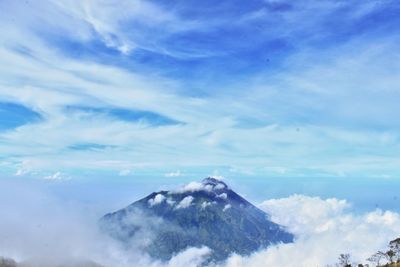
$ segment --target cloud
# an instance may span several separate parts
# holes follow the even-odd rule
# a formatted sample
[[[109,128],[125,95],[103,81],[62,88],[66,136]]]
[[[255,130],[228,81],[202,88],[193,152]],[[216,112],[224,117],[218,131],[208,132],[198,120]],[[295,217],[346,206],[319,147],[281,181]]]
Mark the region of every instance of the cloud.
[[[398,236],[400,218],[400,214],[390,211],[376,210],[364,213],[356,213],[351,210],[348,201],[331,198],[325,199],[301,195],[295,195],[287,198],[266,200],[259,207],[269,213],[274,222],[286,226],[288,230],[294,233],[296,238],[294,243],[277,245],[255,253],[248,257],[243,257],[235,255],[228,259],[224,267],[245,266],[253,267],[264,266],[286,266],[290,267],[301,266],[323,266],[336,263],[338,255],[342,253],[350,253],[353,261],[365,263],[367,258],[377,251],[387,247],[388,242]]]
[[[200,25],[188,20],[182,19],[171,10],[155,4],[140,0],[135,2],[127,1],[123,1],[113,7],[101,1],[73,1],[69,3],[65,3],[55,2],[55,5],[63,12],[67,14],[77,23],[89,25],[95,34],[91,34],[85,37],[93,39],[99,38],[107,47],[115,49],[126,55],[130,54],[136,50],[142,49],[160,53],[170,54],[174,54],[173,51],[168,51],[165,47],[160,49],[161,42],[164,38],[168,38],[170,35],[195,28]],[[119,13],[119,17],[114,15]]]
[[[210,192],[214,190],[217,190],[226,188],[226,184],[222,183],[224,182],[219,182],[218,178],[212,177],[213,179],[217,179],[217,182],[215,183],[199,182],[193,181],[186,184],[177,189],[171,190],[170,193],[184,193],[188,192],[205,191]],[[226,193],[221,194],[217,196],[224,199],[227,197]]]
[[[172,125],[179,124],[179,122],[167,117],[157,113],[148,111],[144,111],[128,109],[118,108],[101,108],[97,107],[75,106],[69,106],[65,108],[67,113],[80,113],[81,116],[87,116],[91,117],[96,116],[104,116],[127,122],[133,122],[147,124],[153,126],[159,126]]]
[[[222,193],[222,194],[216,196],[219,198],[223,199],[227,199],[227,194],[226,193]]]
[[[214,172],[215,175],[213,175],[210,177],[217,179],[217,180],[221,180],[221,181],[225,179],[225,177],[221,175],[216,174],[219,172]]]
[[[148,203],[149,201],[150,206],[158,205],[159,204],[166,200],[166,197],[165,196],[161,194],[157,194],[154,198],[150,199],[149,199]]]
[[[152,238],[150,232],[143,232],[128,246],[123,246],[103,232],[98,226],[98,219],[102,214],[85,204],[58,198],[52,194],[36,184],[26,184],[7,181],[0,181],[2,188],[8,188],[0,196],[0,214],[3,218],[0,223],[0,236],[3,241],[0,245],[1,257],[14,258],[21,266],[32,267],[41,266],[45,267],[66,265],[75,267],[84,266],[98,266],[93,263],[106,267],[127,267],[131,266],[146,267],[174,267],[197,266],[210,251],[207,247],[190,248],[172,257],[170,261],[163,262],[153,259],[142,250],[143,246],[148,238]],[[140,222],[149,229],[156,226],[160,227],[159,222],[139,214],[135,219],[135,222]],[[16,193],[19,197],[15,198]]]
[[[171,191],[171,193],[183,193],[188,192],[205,191],[210,191],[214,188],[213,187],[212,185],[205,184],[201,182],[196,182],[194,181],[187,184],[186,184],[180,188]]]
[[[200,248],[190,248],[179,254],[171,259],[168,264],[169,267],[175,267],[180,266],[184,267],[189,266],[198,266],[205,260],[205,256],[206,256],[212,251],[208,248],[206,247],[202,247]]]
[[[213,205],[211,204],[216,204],[211,202],[205,201],[203,203],[202,201],[201,207],[202,209],[206,209],[207,207]]]
[[[123,169],[125,170],[122,170],[118,173],[120,177],[121,176],[127,176],[133,173],[132,172],[132,171],[128,169]]]
[[[224,206],[223,211],[225,211],[231,208],[231,206],[232,205],[228,204]]]
[[[166,201],[167,203],[167,204],[171,205],[169,206],[174,206],[176,202],[176,201],[173,200],[169,198],[168,197]]]
[[[43,177],[44,180],[54,181],[59,180],[64,180],[69,178],[66,177],[60,172],[54,172],[56,173]]]
[[[177,177],[182,176],[182,174],[180,170],[175,171],[177,172],[173,172],[167,173],[166,172],[165,177]]]
[[[23,169],[17,169],[16,174],[15,172],[15,176],[20,176],[26,173],[27,171]]]
[[[398,36],[394,30],[398,17],[384,15],[396,13],[398,6],[392,1],[376,4],[374,0],[361,4],[354,1],[335,3],[331,1],[267,2],[263,1],[242,9],[236,2],[211,5],[205,1],[195,12],[189,2],[170,7],[157,3],[123,1],[120,5],[111,7],[105,1],[73,1],[67,4],[56,1],[42,1],[34,6],[23,2],[1,3],[5,15],[0,18],[5,29],[0,46],[0,103],[7,103],[7,115],[15,116],[33,112],[42,119],[33,124],[28,115],[12,121],[19,124],[0,134],[0,148],[9,174],[15,174],[23,161],[31,162],[29,168],[41,178],[43,172],[98,171],[98,175],[105,171],[118,172],[123,169],[134,169],[139,174],[146,173],[145,166],[166,174],[170,170],[189,169],[206,174],[222,166],[240,166],[232,169],[233,175],[254,176],[313,176],[394,177],[399,174],[397,152],[399,143],[398,122],[391,116],[398,113],[398,78],[392,70],[398,68]],[[108,149],[79,150],[81,144],[106,145]],[[215,18],[214,10],[225,10],[223,17]],[[249,42],[237,42],[237,36],[242,36]],[[81,107],[73,112],[67,107]]]
[[[103,213],[82,203],[58,198],[36,185],[13,182],[1,181],[1,187],[5,189],[0,196],[0,216],[4,219],[0,220],[0,236],[4,242],[0,243],[1,256],[13,258],[18,262],[31,263],[30,267],[37,263],[41,266],[66,264],[73,266],[83,261],[93,261],[106,267],[111,266],[119,267],[138,266],[164,267],[173,266],[197,266],[211,250],[207,248],[190,248],[180,253],[167,262],[161,262],[150,258],[141,248],[151,239],[151,228],[165,225],[159,220],[150,220],[142,214],[137,214],[129,219],[148,227],[128,246],[122,246],[97,228],[98,219]],[[287,198],[266,200],[259,206],[270,214],[272,220],[285,226],[296,235],[295,242],[290,244],[279,244],[246,256],[233,255],[224,263],[219,263],[221,267],[247,266],[251,267],[266,266],[322,266],[335,263],[340,253],[350,253],[354,261],[362,262],[373,253],[386,247],[387,243],[398,236],[400,229],[400,213],[389,211],[375,210],[362,213],[353,211],[347,201],[332,198],[326,199],[301,195],[295,195]],[[191,203],[193,199],[188,197],[185,201],[185,206]],[[15,198],[16,193],[19,197]]]
[[[178,205],[174,208],[179,209],[183,209],[188,207],[193,203],[191,202],[195,199],[194,198],[193,196],[188,196],[184,198],[178,203]]]
[[[33,171],[32,168],[32,161],[30,160],[23,160],[22,162],[18,162],[18,164],[16,164],[16,172],[13,174],[16,176],[23,176],[29,174]]]
[[[311,234],[319,231],[325,230],[320,228],[324,224],[320,222],[329,222],[331,218],[336,218],[343,214],[351,205],[345,200],[339,200],[335,198],[326,199],[322,199],[318,197],[312,197],[301,195],[293,195],[287,198],[266,200],[259,205],[260,208],[270,215],[272,220],[278,223],[289,227],[290,231],[297,235],[306,233]]]
[[[25,176],[55,180],[70,176],[70,172],[83,174],[94,170],[93,176],[102,178],[107,171],[124,175],[133,168],[139,175],[151,172],[166,173],[171,170],[192,168],[195,172],[207,173],[222,166],[240,166],[230,170],[244,176],[333,177],[371,177],[385,179],[399,175],[399,121],[393,114],[399,114],[399,77],[396,71],[399,67],[398,4],[394,1],[380,2],[372,1],[261,1],[245,7],[238,2],[196,3],[199,8],[194,10],[192,1],[172,5],[142,1],[122,1],[116,6],[107,1],[44,1],[34,4],[24,1],[0,2],[2,31],[0,47],[0,143],[2,172],[20,177]],[[325,245],[329,230],[350,238],[347,229],[352,225],[360,235],[365,234],[355,224],[368,229],[375,219],[388,227],[397,218],[395,213],[376,211],[361,215],[346,211],[348,203],[333,199],[329,205],[322,199],[295,196],[286,200],[271,200],[264,205],[275,219],[280,221],[300,236],[318,235],[320,239],[310,239]],[[276,256],[282,251],[294,253],[290,244],[276,248]],[[300,240],[312,255],[316,250],[305,238]],[[209,190],[198,184],[192,184],[186,190]],[[282,215],[279,210],[294,212],[298,217]],[[273,257],[260,252],[259,259]],[[169,177],[183,175],[179,170]],[[59,234],[49,225],[50,233]],[[312,264],[320,260],[310,257]],[[257,261],[255,257],[241,260]],[[247,41],[239,43],[238,36]]]
[[[86,143],[80,143],[78,144],[74,144],[69,146],[68,148],[72,150],[92,150],[96,151],[97,150],[101,150],[109,148],[112,148],[112,146],[102,145],[104,144]]]
[[[80,206],[71,207],[52,197],[35,186],[13,184],[11,185],[6,183],[7,188],[12,189],[13,193],[9,192],[3,192],[1,198],[2,202],[1,215],[4,219],[0,224],[0,235],[4,241],[0,245],[3,256],[11,257],[18,261],[39,261],[51,265],[52,263],[73,260],[77,258],[84,260],[92,256],[94,260],[101,255],[94,251],[104,246],[106,241],[97,233],[95,228],[91,227],[90,216],[84,217]],[[12,201],[12,194],[16,192],[20,192],[18,200]],[[84,251],[86,250],[87,252],[86,257]],[[98,245],[92,242],[98,242]],[[11,201],[14,202],[11,206]]]
[[[219,183],[213,187],[215,188],[213,189],[219,190],[223,189],[227,187],[226,184],[220,183]]]

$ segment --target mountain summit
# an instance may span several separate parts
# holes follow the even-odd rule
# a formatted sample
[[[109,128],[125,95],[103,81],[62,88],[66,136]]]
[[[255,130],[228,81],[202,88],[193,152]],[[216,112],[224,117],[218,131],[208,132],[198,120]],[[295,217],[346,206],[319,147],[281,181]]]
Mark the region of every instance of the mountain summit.
[[[189,247],[199,247],[206,246],[211,249],[209,261],[220,261],[225,259],[232,253],[247,255],[259,249],[278,243],[287,243],[293,241],[293,235],[285,231],[282,227],[268,219],[268,215],[231,190],[223,181],[209,177],[200,182],[193,182],[175,190],[155,192],[121,210],[107,214],[101,219],[101,226],[115,238],[127,244],[140,240],[140,244],[152,257],[163,260],[168,260],[175,254],[180,252]]]

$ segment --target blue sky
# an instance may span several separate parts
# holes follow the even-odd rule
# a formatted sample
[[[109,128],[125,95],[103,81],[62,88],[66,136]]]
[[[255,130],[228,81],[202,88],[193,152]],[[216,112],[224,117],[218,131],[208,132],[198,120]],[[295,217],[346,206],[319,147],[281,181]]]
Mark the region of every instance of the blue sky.
[[[269,1],[117,1],[43,1],[38,2],[24,1],[1,1],[0,76],[0,162],[2,176],[14,179],[73,180],[98,179],[106,183],[121,179],[139,179],[144,176],[167,185],[170,177],[196,180],[208,175],[215,175],[260,181],[279,179],[290,188],[287,178],[295,179],[313,178],[318,180],[337,179],[351,182],[353,178],[384,181],[397,179],[400,173],[399,105],[400,95],[400,31],[400,3],[396,1],[335,1],[331,0]]]

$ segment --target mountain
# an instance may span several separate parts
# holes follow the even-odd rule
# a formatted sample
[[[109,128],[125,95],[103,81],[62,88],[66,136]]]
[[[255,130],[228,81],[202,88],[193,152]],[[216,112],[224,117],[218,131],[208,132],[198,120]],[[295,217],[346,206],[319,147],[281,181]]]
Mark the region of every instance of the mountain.
[[[199,247],[206,246],[212,250],[208,261],[220,261],[225,259],[232,253],[247,255],[260,248],[264,248],[272,244],[293,242],[293,235],[284,230],[281,226],[268,220],[268,215],[231,190],[224,182],[214,178],[207,178],[200,182],[193,182],[176,190],[155,192],[123,209],[105,215],[101,220],[101,227],[115,238],[127,244],[136,243],[140,240],[140,246],[152,257],[163,260],[168,260],[175,254],[189,247]]]

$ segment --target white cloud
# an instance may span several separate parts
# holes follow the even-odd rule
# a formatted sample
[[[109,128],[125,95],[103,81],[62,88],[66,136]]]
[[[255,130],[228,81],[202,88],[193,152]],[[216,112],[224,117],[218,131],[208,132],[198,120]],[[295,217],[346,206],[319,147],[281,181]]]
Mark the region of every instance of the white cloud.
[[[132,172],[132,171],[128,169],[123,169],[125,170],[121,170],[119,173],[119,176],[127,176],[133,173]]]
[[[165,196],[161,194],[157,194],[154,198],[148,200],[148,202],[150,205],[151,206],[157,205],[161,203],[165,200],[166,200],[166,197]]]
[[[224,206],[223,211],[225,211],[231,208],[232,206],[229,204],[228,204]]]
[[[221,180],[222,181],[226,179],[226,177],[220,174],[218,170],[214,170],[212,174],[208,176],[213,178],[219,180]]]
[[[207,208],[207,207],[212,205],[214,203],[207,201],[203,201],[205,202],[201,203],[201,208],[203,209]]]
[[[102,41],[109,47],[114,48],[124,54],[128,54],[134,49],[139,48],[170,55],[184,56],[178,53],[175,53],[163,47],[159,41],[174,33],[180,32],[195,28],[199,28],[202,24],[182,19],[171,11],[160,6],[152,3],[140,0],[136,1],[125,1],[120,1],[118,5],[111,6],[101,1],[71,1],[67,3],[58,1],[53,1],[62,12],[66,13],[77,23],[90,25],[97,35],[88,36],[94,38],[100,36]]]
[[[317,231],[321,228],[321,222],[330,222],[330,219],[337,217],[343,213],[351,205],[346,201],[333,198],[324,200],[318,197],[313,197],[301,195],[294,195],[287,198],[266,200],[258,206],[267,213],[270,214],[272,220],[278,223],[289,227],[290,231],[296,234],[303,234],[305,233],[310,234]]]
[[[336,263],[338,255],[342,253],[350,253],[352,258],[356,262],[366,263],[366,259],[374,253],[386,247],[389,241],[397,237],[400,230],[400,214],[394,212],[378,210],[359,214],[349,210],[349,205],[345,200],[331,199],[323,199],[300,195],[296,195],[287,198],[267,200],[259,206],[264,210],[270,213],[272,220],[287,227],[289,231],[295,233],[296,239],[294,243],[277,245],[255,253],[248,257],[232,256],[224,266],[229,267],[250,266],[248,267],[269,266],[304,267],[315,266],[323,266]]]
[[[216,197],[223,199],[227,199],[227,194],[225,193],[223,193],[219,195]]]
[[[48,180],[52,181],[59,180],[63,180],[68,179],[60,172],[55,172],[54,174],[43,177],[44,180]]]
[[[178,205],[174,208],[178,209],[185,208],[189,207],[192,203],[192,202],[194,199],[194,197],[192,196],[188,196],[184,198],[178,203]]]
[[[399,159],[393,156],[399,140],[397,133],[389,128],[383,131],[344,128],[333,125],[320,125],[296,127],[284,123],[249,129],[236,128],[234,119],[227,119],[226,110],[237,110],[236,116],[246,115],[258,117],[266,99],[271,102],[267,91],[273,95],[271,99],[280,99],[277,89],[258,85],[250,90],[260,97],[256,100],[236,95],[234,101],[226,101],[227,96],[217,99],[196,99],[174,93],[174,83],[160,78],[146,78],[119,68],[93,63],[82,62],[63,57],[33,38],[32,47],[40,62],[3,48],[1,54],[3,78],[12,82],[23,76],[35,83],[22,86],[0,86],[0,99],[17,101],[43,113],[47,120],[39,124],[25,126],[1,136],[4,142],[0,145],[4,155],[9,155],[15,161],[31,161],[34,170],[53,171],[66,168],[105,169],[118,171],[135,167],[139,165],[164,168],[188,166],[197,167],[220,165],[248,166],[255,174],[294,175],[299,174],[299,166],[309,166],[308,171],[316,175],[322,173],[333,176],[355,174],[361,172],[365,175],[378,176],[385,172],[396,175]],[[68,116],[61,111],[65,105],[78,105],[82,103],[149,110],[161,113],[185,122],[185,125],[151,128],[138,124],[121,122],[102,117]],[[122,149],[111,151],[72,151],[65,150],[70,144],[89,141],[110,144]],[[284,84],[289,83],[293,95],[297,93],[293,75],[303,77],[301,73],[290,73],[282,77]],[[217,132],[221,140],[211,145],[205,145],[203,141],[210,132]],[[300,83],[304,88],[309,79],[319,88],[325,88],[323,81],[311,79],[317,68]],[[270,110],[275,113],[273,121],[284,121],[285,114],[280,114],[279,106]],[[370,63],[389,48],[382,48],[377,55],[364,55]],[[367,148],[371,151],[382,151],[382,153],[366,155],[363,151]],[[338,75],[348,69],[338,62]],[[80,89],[51,90],[61,84],[66,88]],[[64,62],[57,68],[53,68],[50,62]],[[176,176],[183,175],[179,170],[166,175]],[[349,145],[353,148],[351,156],[345,151]],[[324,65],[323,72],[336,73]],[[47,138],[35,140],[44,131]],[[271,151],[274,156],[268,156],[264,151]],[[232,153],[226,148],[234,149],[238,153]],[[260,146],[260,140],[269,140]],[[264,169],[266,162],[272,167]],[[10,173],[16,173],[18,169],[12,169]],[[75,71],[86,75],[77,76]],[[172,148],[180,153],[171,153]],[[230,106],[234,102],[238,107]],[[337,92],[334,87],[330,92]],[[148,143],[149,138],[155,142]],[[167,88],[164,92],[159,88]],[[386,83],[388,91],[390,86]]]
[[[114,7],[103,1],[44,1],[28,6],[25,2],[9,1],[0,4],[4,11],[0,19],[4,26],[0,43],[0,101],[18,102],[41,113],[45,119],[42,123],[27,125],[0,135],[3,165],[10,169],[10,173],[19,176],[36,172],[41,179],[46,172],[45,179],[56,180],[65,177],[64,169],[112,170],[123,175],[131,168],[174,168],[214,166],[246,166],[241,173],[248,175],[253,174],[301,175],[305,173],[317,176],[373,176],[381,178],[394,177],[398,172],[399,122],[392,114],[398,114],[399,77],[395,71],[399,66],[398,38],[376,38],[372,41],[361,36],[354,41],[317,51],[309,47],[288,57],[284,63],[287,70],[272,77],[264,73],[250,81],[238,82],[217,95],[210,94],[206,99],[179,93],[179,81],[166,79],[148,73],[143,75],[117,67],[69,57],[59,51],[59,47],[38,36],[37,32],[54,32],[85,45],[98,38],[108,46],[126,54],[141,48],[180,57],[187,56],[175,51],[164,51],[158,40],[191,29],[204,29],[203,23],[184,20],[172,11],[145,1],[123,1]],[[325,244],[329,232],[349,238],[350,224],[360,236],[365,233],[358,228],[367,228],[377,221],[391,229],[397,220],[397,213],[375,211],[359,216],[346,211],[347,203],[336,199],[330,201],[299,196],[283,200],[274,200],[264,203],[274,220],[280,221],[300,236],[316,235],[321,238],[299,239],[299,243],[275,248],[275,255],[285,252],[300,258],[292,249],[298,248],[312,255],[319,255],[310,242]],[[152,128],[140,123],[127,123],[100,116],[67,115],[63,110],[64,106],[82,104],[153,111],[185,122],[181,125]],[[317,25],[332,9],[326,7],[342,8],[346,3],[333,4],[327,3],[298,11],[295,17],[283,15],[285,32],[300,29],[312,22]],[[66,148],[72,144],[88,141],[114,145],[119,148],[113,151],[70,151]],[[350,16],[360,17],[374,10],[375,3],[356,5]],[[132,34],[123,27],[127,21],[143,24],[146,30]],[[261,126],[246,128],[237,127],[239,122],[253,118],[260,120]],[[390,235],[377,226],[382,235],[374,244],[382,244],[381,239]],[[187,190],[209,190],[193,183]],[[263,10],[245,19],[252,19],[266,15]],[[374,230],[365,238],[376,237]],[[317,15],[308,21],[310,11]],[[321,260],[309,257],[311,263]],[[247,88],[237,92],[233,88]],[[266,255],[260,252],[260,259]]]
[[[214,189],[219,190],[226,188],[226,185],[222,183],[218,183],[218,184],[214,186]]]
[[[398,68],[398,38],[391,37],[369,40],[361,36],[352,41],[316,52],[310,47],[289,55],[285,61],[285,72],[275,74],[274,79],[264,73],[259,76],[235,82],[220,94],[212,94],[203,98],[181,93],[183,89],[179,80],[126,69],[75,57],[69,57],[55,44],[42,39],[37,33],[50,31],[68,37],[84,46],[96,39],[124,53],[129,53],[139,47],[162,50],[156,45],[159,35],[148,29],[161,28],[167,35],[204,27],[205,21],[187,23],[175,12],[145,1],[122,1],[120,5],[111,7],[103,1],[42,1],[33,8],[26,8],[25,2],[15,2],[11,5],[2,5],[4,11],[0,22],[5,25],[0,44],[0,101],[18,102],[41,113],[45,119],[42,123],[24,126],[7,133],[1,133],[1,151],[7,161],[20,162],[31,160],[34,171],[53,172],[60,169],[76,168],[102,171],[109,170],[116,172],[139,166],[162,168],[162,173],[171,168],[219,168],[216,166],[243,166],[235,171],[244,175],[300,175],[305,172],[314,176],[383,176],[397,176],[399,161],[396,153],[399,144],[398,123],[391,115],[398,113],[398,90],[399,78],[391,71]],[[139,123],[126,123],[101,116],[69,116],[62,110],[66,105],[89,105],[152,111],[185,122],[181,125],[151,128]],[[76,143],[90,141],[113,145],[118,148],[112,151],[70,151],[64,148]],[[127,21],[145,25],[144,34],[129,34],[123,27]],[[351,15],[368,13],[369,9],[356,4]],[[239,123],[253,120],[261,122],[253,127],[238,127]],[[304,24],[292,24],[293,17],[281,18],[298,31]],[[304,9],[295,16],[306,17],[310,9]],[[20,174],[17,166],[6,171]],[[313,23],[325,17],[319,12]],[[316,9],[328,12],[321,3]],[[44,132],[46,138],[36,139]],[[130,30],[136,31],[136,27],[130,26]],[[354,54],[355,46],[360,53]],[[268,16],[262,11],[259,15]]]
[[[191,248],[175,256],[167,263],[152,260],[140,250],[141,244],[131,244],[138,249],[127,250],[97,231],[96,225],[99,215],[88,210],[86,205],[81,206],[75,202],[71,203],[52,197],[35,187],[16,183],[13,187],[1,180],[1,186],[5,189],[0,196],[0,234],[5,242],[0,242],[0,250],[3,256],[14,258],[18,261],[29,260],[38,260],[56,265],[78,259],[92,260],[105,266],[126,267],[132,266],[169,267],[184,266],[195,267],[209,251],[207,248]],[[220,267],[239,267],[278,266],[299,267],[320,266],[335,263],[340,253],[350,253],[354,261],[361,262],[375,252],[386,247],[387,243],[398,236],[400,229],[400,213],[378,210],[362,213],[353,212],[346,201],[337,199],[322,199],[315,197],[297,195],[288,198],[267,200],[261,204],[262,209],[270,213],[273,220],[284,225],[296,234],[296,241],[291,244],[282,244],[259,251],[247,257],[233,255]],[[186,198],[184,206],[191,205],[193,198]],[[19,201],[14,198],[17,192]],[[147,220],[143,224],[150,224]],[[159,221],[155,226],[160,226]]]
[[[177,172],[173,172],[167,173],[166,172],[165,177],[177,177],[182,176],[182,174],[180,170],[175,171]]]
[[[32,171],[31,164],[32,161],[30,160],[23,160],[21,163],[17,164],[17,169],[14,175],[17,176],[22,176],[27,174],[31,172]]]
[[[175,205],[176,201],[173,200],[169,198],[167,198],[166,202],[167,200],[167,204],[169,204],[171,206]]]
[[[16,174],[15,172],[15,176],[20,176],[24,174],[26,172],[22,169],[17,169]]]
[[[200,247],[202,248],[190,248],[179,254],[171,259],[168,264],[168,267],[178,267],[199,266],[203,262],[205,258],[211,251],[209,248],[205,247]]]
[[[175,190],[172,190],[171,193],[183,193],[188,192],[203,191],[210,191],[214,188],[213,187],[212,185],[204,184],[200,182],[197,182],[193,181]]]
[[[144,233],[139,240],[135,240],[127,246],[123,246],[99,230],[98,225],[99,213],[84,204],[74,201],[70,202],[63,199],[56,198],[40,187],[12,182],[0,181],[1,188],[5,189],[0,196],[0,235],[4,242],[0,242],[0,257],[7,257],[12,258],[28,267],[47,266],[93,266],[82,263],[92,261],[106,267],[128,267],[132,266],[145,267],[193,267],[199,265],[210,251],[207,247],[195,248],[190,248],[173,256],[170,261],[162,262],[153,259],[142,250],[143,244],[152,233]],[[160,222],[139,215],[135,220],[143,220],[142,224],[158,226]],[[14,199],[17,193],[18,198]]]

